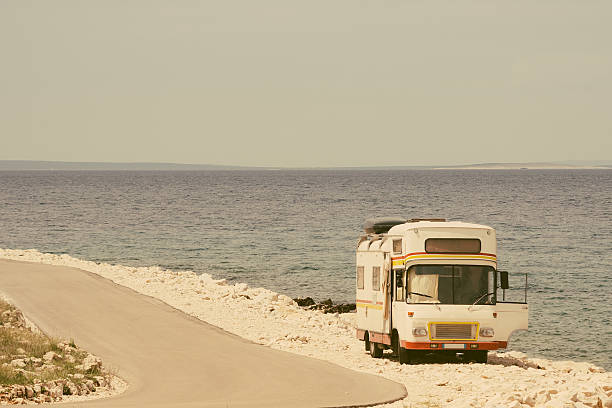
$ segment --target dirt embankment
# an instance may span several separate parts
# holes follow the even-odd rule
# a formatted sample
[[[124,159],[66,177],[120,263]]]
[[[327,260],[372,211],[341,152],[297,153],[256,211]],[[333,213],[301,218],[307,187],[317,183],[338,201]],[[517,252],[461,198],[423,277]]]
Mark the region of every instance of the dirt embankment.
[[[101,359],[79,348],[71,341],[60,341],[49,337],[29,326],[20,310],[0,299],[0,403],[19,404],[30,402],[38,403],[55,402],[77,397],[81,399],[105,396],[115,391],[113,375],[103,367]]]

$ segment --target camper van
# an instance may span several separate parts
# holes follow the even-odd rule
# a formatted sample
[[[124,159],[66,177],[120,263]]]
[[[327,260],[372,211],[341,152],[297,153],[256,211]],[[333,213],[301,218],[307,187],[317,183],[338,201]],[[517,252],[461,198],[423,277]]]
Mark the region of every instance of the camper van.
[[[385,349],[391,349],[401,363],[409,363],[427,355],[457,357],[464,361],[486,363],[488,351],[506,348],[513,332],[528,329],[527,277],[512,277],[513,281],[525,282],[519,293],[525,296],[517,301],[506,301],[506,292],[509,288],[509,273],[497,270],[498,265],[495,230],[489,226],[436,219],[399,219],[385,218],[366,221],[365,233],[359,240],[356,253],[356,282],[357,338],[365,342],[365,349],[375,358],[381,358]]]

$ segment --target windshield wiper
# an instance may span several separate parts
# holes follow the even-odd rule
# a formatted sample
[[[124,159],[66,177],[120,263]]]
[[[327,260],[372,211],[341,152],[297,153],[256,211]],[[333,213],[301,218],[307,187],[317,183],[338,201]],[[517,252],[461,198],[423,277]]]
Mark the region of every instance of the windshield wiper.
[[[417,292],[413,292],[409,291],[409,292],[406,293],[409,294],[414,294],[420,296],[426,297],[428,298],[432,298],[434,297],[426,294],[422,294]]]
[[[473,306],[475,305],[483,298],[490,295],[492,295],[495,293],[485,293],[477,298],[474,302],[473,304],[468,307],[468,311],[470,311],[472,307]]]
[[[429,298],[434,299],[434,297],[426,294],[422,294],[417,292],[408,291],[407,294],[414,294],[418,296],[421,296]],[[435,301],[430,304],[433,304],[440,312],[441,310],[441,309],[439,305],[438,306],[439,301]]]

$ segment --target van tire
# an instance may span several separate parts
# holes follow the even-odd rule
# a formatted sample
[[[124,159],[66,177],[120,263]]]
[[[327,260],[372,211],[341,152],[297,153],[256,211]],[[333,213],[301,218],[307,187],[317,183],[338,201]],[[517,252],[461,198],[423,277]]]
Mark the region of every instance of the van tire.
[[[381,358],[383,354],[383,349],[376,343],[370,343],[370,353],[373,358]]]
[[[402,348],[400,344],[399,336],[398,332],[394,329],[392,336],[392,343],[391,345],[394,353],[397,357],[400,364],[409,364],[411,359],[412,351]]]
[[[368,351],[369,353],[371,346],[371,344],[369,340],[369,334],[370,333],[366,332],[364,337],[365,343],[365,351]]]
[[[395,329],[392,334],[391,345],[392,350],[394,355],[397,357],[399,356],[399,348],[400,350],[399,343],[399,336],[397,331]]]

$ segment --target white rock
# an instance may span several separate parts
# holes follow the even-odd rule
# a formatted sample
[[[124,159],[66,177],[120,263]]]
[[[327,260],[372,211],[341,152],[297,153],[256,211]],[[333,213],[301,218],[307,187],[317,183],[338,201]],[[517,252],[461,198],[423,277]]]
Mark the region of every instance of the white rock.
[[[87,380],[85,383],[85,384],[87,388],[90,392],[94,392],[96,390],[94,382],[91,380]]]
[[[56,359],[61,359],[62,357],[58,354],[52,351],[48,351],[50,352],[45,353],[43,357],[43,360],[50,362]]]
[[[41,366],[36,368],[37,371],[55,370],[57,367],[53,364],[48,364],[46,363]]]
[[[14,367],[20,368],[24,368],[26,365],[24,359],[14,359],[16,360],[12,360],[10,364]]]
[[[50,387],[49,390],[49,395],[53,398],[57,398],[62,396],[63,394],[63,386],[61,385],[55,385],[57,386]]]
[[[277,300],[279,304],[285,305],[289,306],[290,305],[292,305],[296,303],[290,297],[283,295],[279,295]]]
[[[88,354],[85,358],[80,366],[81,366],[83,371],[89,371],[93,369],[101,367],[102,363],[101,359],[91,354]]]
[[[95,378],[97,385],[101,387],[105,387],[107,384],[107,383],[106,379],[102,376],[96,376],[93,378]]]
[[[535,406],[536,402],[536,400],[535,396],[531,395],[527,395],[523,398],[522,403],[530,406],[531,407]]]

